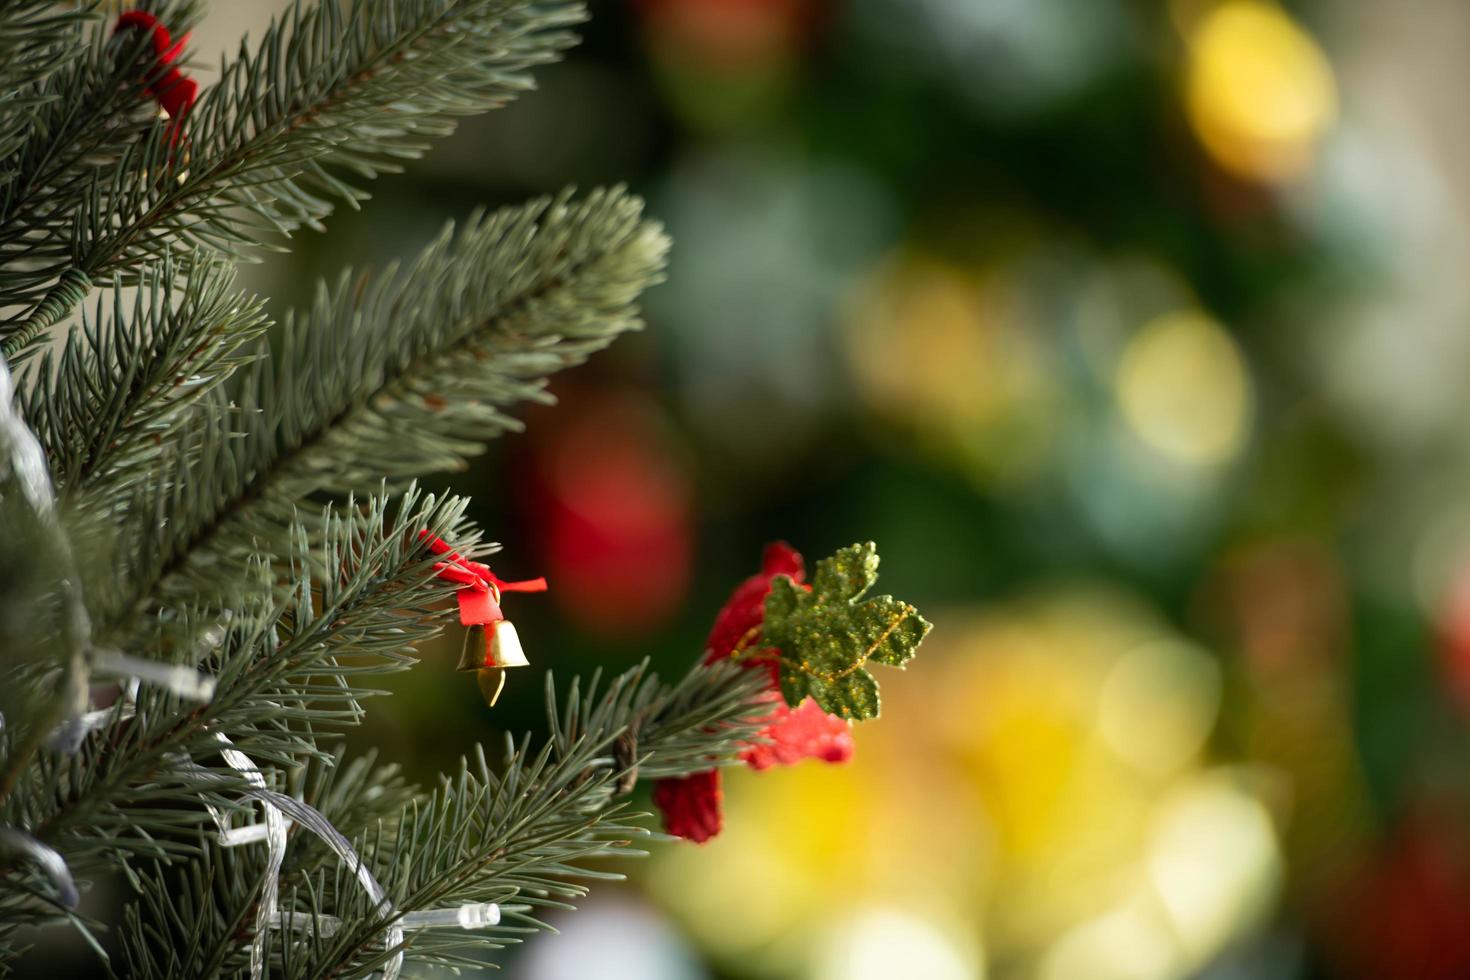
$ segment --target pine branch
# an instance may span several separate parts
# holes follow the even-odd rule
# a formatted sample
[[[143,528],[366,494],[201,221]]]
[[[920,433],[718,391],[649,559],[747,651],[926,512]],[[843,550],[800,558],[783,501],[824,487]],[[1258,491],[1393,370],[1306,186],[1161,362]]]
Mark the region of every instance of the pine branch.
[[[51,0],[11,0],[0,9],[0,162],[0,189],[17,176],[20,168],[10,158],[24,144],[39,113],[58,99],[58,92],[46,85],[51,76],[68,68],[87,49],[83,29],[94,4],[83,4],[70,8],[60,8]]]
[[[501,410],[522,400],[548,401],[544,391],[550,373],[579,364],[624,332],[642,327],[635,304],[642,291],[661,280],[668,241],[657,224],[642,218],[642,201],[615,187],[573,203],[568,193],[470,219],[456,236],[451,225],[408,269],[341,276],[333,290],[320,289],[310,312],[287,320],[278,378],[262,370],[241,400],[271,419],[276,444],[269,450],[271,495],[288,498],[321,488],[343,491],[429,472],[462,469],[466,458],[481,453],[489,440],[521,426]]]
[[[696,667],[675,685],[660,683],[643,665],[618,676],[600,693],[596,678],[582,695],[576,681],[560,706],[549,674],[546,693],[551,737],[535,752],[526,741],[510,746],[502,769],[492,769],[481,752],[427,800],[414,801],[357,834],[353,843],[394,901],[395,911],[387,917],[362,890],[353,872],[319,849],[307,851],[323,860],[288,863],[282,910],[293,910],[301,932],[274,938],[275,971],[288,978],[362,977],[378,969],[398,951],[382,944],[386,923],[411,911],[490,901],[526,908],[564,908],[587,891],[584,882],[622,877],[587,865],[589,861],[642,855],[633,842],[655,839],[623,799],[635,779],[689,773],[732,761],[767,709],[752,700],[765,683],[757,674],[729,666]],[[247,913],[258,892],[258,858],[215,849],[207,862],[212,878],[146,879],[144,895],[131,914],[123,976],[171,976],[162,959],[186,948],[188,968],[244,966],[242,937],[255,927]],[[473,969],[484,963],[463,956],[465,949],[499,948],[545,925],[527,912],[508,911],[500,926],[482,930],[428,930],[409,933],[401,950],[412,960]],[[353,793],[318,799],[319,809],[339,828],[361,820],[351,804]],[[352,784],[374,783],[377,774],[363,768],[350,774]],[[210,938],[197,944],[201,921]]]
[[[67,285],[80,288],[77,303],[91,281],[73,268],[73,224],[85,202],[107,187],[98,180],[123,166],[129,152],[152,133],[163,134],[156,103],[144,93],[146,83],[162,71],[148,35],[135,30],[114,37],[100,16],[98,3],[82,4],[68,10],[49,2],[22,6],[46,8],[47,13],[26,23],[15,43],[35,52],[30,61],[47,63],[26,75],[14,93],[25,111],[6,129],[9,150],[0,157],[0,310],[24,304],[57,280],[50,292],[59,304],[69,296]],[[149,4],[159,18],[184,30],[196,17],[197,0],[166,0]],[[8,310],[12,321],[19,312]],[[20,345],[6,345],[14,353]]]
[[[198,586],[230,591],[238,583],[210,577],[242,566],[239,559],[262,547],[279,551],[297,501],[317,490],[348,491],[388,479],[462,467],[464,460],[502,432],[519,427],[502,409],[520,400],[545,400],[547,374],[577,363],[640,323],[634,304],[641,291],[661,277],[667,242],[658,226],[642,218],[642,202],[615,189],[572,203],[564,196],[473,218],[457,234],[447,231],[407,268],[354,278],[346,273],[332,289],[321,288],[309,313],[287,316],[281,354],[273,358],[263,347],[236,394],[237,410],[219,410],[203,423],[198,447],[185,438],[190,457],[176,475],[165,475],[131,510],[166,515],[167,533],[154,548],[155,534],[136,546],[145,556],[118,584],[119,601],[104,618],[119,629],[159,600],[199,597]]]
[[[0,826],[26,826],[36,839],[60,851],[78,877],[133,857],[163,860],[193,847],[177,835],[200,820],[198,779],[181,772],[177,757],[212,757],[215,734],[224,732],[262,762],[286,766],[318,752],[319,728],[355,723],[362,716],[363,679],[412,664],[412,646],[437,632],[446,585],[433,575],[434,558],[425,552],[417,534],[421,529],[473,540],[461,517],[463,501],[423,499],[411,491],[394,510],[386,497],[375,498],[363,512],[350,506],[324,520],[325,534],[313,547],[305,542],[305,529],[298,529],[287,600],[255,611],[244,610],[215,630],[217,646],[194,659],[217,680],[214,696],[206,705],[186,701],[162,688],[142,687],[133,716],[126,717],[123,703],[75,754],[46,752],[35,757],[23,772],[21,789],[0,804]],[[13,872],[0,878],[0,895],[14,896],[22,881]],[[316,578],[303,571],[309,559],[332,572]],[[215,771],[228,782],[238,783],[239,775],[221,765]]]
[[[620,874],[588,867],[587,862],[609,857],[643,856],[632,842],[653,837],[621,798],[633,778],[686,774],[733,761],[766,710],[753,700],[763,686],[762,678],[736,668],[695,666],[675,685],[662,684],[640,667],[620,675],[599,695],[595,678],[580,698],[575,680],[560,713],[550,676],[546,686],[551,737],[538,752],[525,741],[508,748],[506,764],[497,774],[480,754],[426,803],[403,812],[397,825],[361,839],[364,850],[384,862],[378,875],[401,912],[479,901],[512,901],[533,908],[564,908],[586,893],[585,881],[620,879]],[[387,957],[370,905],[352,893],[342,918],[357,926],[343,930],[315,961],[306,962],[297,976],[361,975]],[[478,965],[455,957],[456,951],[516,941],[527,931],[546,927],[531,915],[516,912],[500,927],[467,935],[464,931],[425,932],[409,938],[409,957],[454,965]],[[630,732],[636,732],[636,746],[618,743]]]
[[[331,758],[312,757],[289,775],[287,792],[320,811],[342,835],[353,838],[377,826],[380,822],[395,820],[400,811],[412,805],[421,795],[420,788],[407,782],[398,764],[377,765],[375,751],[347,761],[340,747]],[[287,872],[321,867],[331,857],[318,839],[308,834],[296,834],[289,841],[285,865]]]
[[[11,658],[11,676],[18,690],[7,693],[28,695],[21,711],[8,703],[0,740],[5,754],[0,772],[0,802],[6,801],[49,728],[85,701],[91,622],[80,588],[69,537],[61,523],[40,444],[15,410],[12,379],[4,358],[0,356],[0,528],[6,529],[7,547],[35,549],[35,554],[16,561],[20,571],[38,576],[20,584],[10,595],[31,600],[24,609],[12,610],[0,632],[16,631],[22,639],[6,648]],[[43,623],[51,627],[38,634],[34,629]]]
[[[154,862],[139,879],[163,886],[142,888],[139,898],[126,909],[119,936],[123,945],[123,955],[105,964],[109,976],[119,980],[239,977],[248,968],[250,919],[264,872],[264,856],[259,849],[219,849],[200,837],[198,858],[181,867]]]
[[[81,27],[87,17],[89,4],[68,8],[59,6],[52,0],[9,0],[0,10],[0,86],[8,93],[43,80],[47,74],[57,68],[56,59],[59,54],[75,47],[81,40]]]
[[[256,341],[269,325],[260,301],[232,289],[234,269],[221,258],[202,255],[185,264],[195,269],[187,280],[171,258],[143,275],[129,310],[117,280],[112,285],[109,308],[99,296],[93,316],[84,319],[57,356],[46,353],[33,373],[34,382],[23,395],[22,411],[41,441],[56,481],[63,491],[85,491],[100,482],[110,495],[127,489],[132,480],[144,475],[165,456],[164,448],[183,413],[205,396],[241,365],[257,356]]]
[[[450,133],[456,117],[495,108],[532,86],[526,70],[552,60],[574,40],[562,28],[584,19],[580,4],[526,0],[403,0],[390,4],[355,0],[345,9],[330,1],[308,6],[298,0],[267,30],[255,51],[243,49],[191,111],[178,139],[159,128],[130,147],[110,173],[96,175],[63,237],[54,235],[28,253],[33,262],[51,249],[59,264],[42,266],[50,279],[34,279],[6,302],[23,304],[26,311],[0,324],[6,354],[13,357],[69,311],[90,283],[160,255],[180,242],[232,251],[255,245],[270,231],[286,233],[303,225],[318,227],[337,197],[354,204],[365,196],[343,178],[371,178],[425,152],[428,139]]]

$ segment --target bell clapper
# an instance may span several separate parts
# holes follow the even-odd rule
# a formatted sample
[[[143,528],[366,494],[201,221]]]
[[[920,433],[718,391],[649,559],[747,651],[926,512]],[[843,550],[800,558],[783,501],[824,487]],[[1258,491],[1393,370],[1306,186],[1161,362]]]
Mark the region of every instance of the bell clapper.
[[[505,685],[505,669],[493,667],[480,668],[476,673],[478,684],[488,707],[494,707]]]

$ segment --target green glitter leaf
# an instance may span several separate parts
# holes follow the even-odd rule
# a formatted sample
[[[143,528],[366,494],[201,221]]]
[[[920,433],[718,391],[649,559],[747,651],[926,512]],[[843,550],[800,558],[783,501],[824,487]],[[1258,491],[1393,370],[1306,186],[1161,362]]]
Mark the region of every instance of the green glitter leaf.
[[[832,556],[817,562],[812,582],[814,593],[822,595],[829,601],[855,599],[876,583],[879,560],[874,542],[867,542],[842,549]]]
[[[774,579],[765,603],[761,646],[779,650],[780,686],[784,700],[793,708],[810,695],[824,711],[857,721],[879,716],[881,703],[877,682],[865,667],[870,661],[902,669],[932,626],[912,606],[888,595],[861,598],[876,581],[879,561],[875,545],[870,542],[848,547],[817,563],[809,592],[784,575]]]
[[[903,668],[916,652],[919,644],[930,629],[930,624],[919,615],[914,607],[890,596],[878,596],[855,607],[854,622],[861,644],[868,653],[868,658],[889,666]]]
[[[824,710],[844,718],[858,721],[878,718],[881,708],[881,700],[877,682],[868,671],[861,669],[839,677],[829,682],[815,677],[809,679],[810,694]]]
[[[765,612],[764,620],[768,622],[772,616],[783,619],[796,613],[800,605],[801,598],[805,596],[805,590],[795,584],[789,576],[781,575],[773,579],[764,603]]]
[[[783,698],[789,706],[799,705],[811,692],[809,681],[811,676],[800,671],[784,669],[784,664],[780,674],[780,685]]]

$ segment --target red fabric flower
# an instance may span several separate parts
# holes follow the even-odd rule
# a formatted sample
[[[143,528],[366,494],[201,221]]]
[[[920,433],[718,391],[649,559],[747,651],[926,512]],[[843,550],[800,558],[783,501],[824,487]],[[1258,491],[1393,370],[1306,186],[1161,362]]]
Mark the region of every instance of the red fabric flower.
[[[849,723],[841,717],[824,712],[813,699],[807,698],[795,709],[788,707],[776,691],[768,696],[777,705],[761,734],[767,741],[749,746],[742,757],[753,769],[761,770],[777,765],[792,765],[807,757],[833,763],[847,762],[853,757],[854,744]]]
[[[192,106],[197,96],[198,85],[176,65],[188,40],[187,34],[174,43],[170,32],[152,13],[134,10],[123,13],[119,18],[114,30],[114,35],[130,29],[139,29],[150,32],[151,42],[159,67],[150,71],[146,91],[156,99],[171,119],[170,141],[176,143],[184,116]]]
[[[804,564],[801,555],[784,542],[776,542],[767,546],[764,554],[762,571],[748,578],[735,589],[717,616],[706,643],[705,663],[712,663],[730,656],[738,648],[743,650],[749,648],[763,623],[765,598],[775,577],[784,574],[799,583],[804,577]]]
[[[723,796],[719,769],[712,769],[683,777],[666,778],[656,782],[652,799],[663,815],[664,825],[668,833],[703,844],[722,830],[722,814],[721,807]]]
[[[852,757],[854,746],[848,721],[825,712],[809,697],[794,709],[786,705],[778,689],[779,677],[775,655],[762,656],[759,644],[764,615],[764,602],[775,576],[787,575],[800,584],[805,574],[801,555],[781,541],[767,546],[761,572],[741,582],[718,614],[708,639],[704,661],[707,665],[738,654],[749,667],[770,671],[770,688],[761,698],[774,706],[759,734],[761,741],[748,745],[741,758],[754,769],[761,770],[776,765],[792,765],[808,757],[830,762],[846,762]],[[669,833],[702,843],[720,831],[722,791],[719,771],[714,769],[688,777],[659,780],[654,789],[654,802],[663,813],[665,828]]]

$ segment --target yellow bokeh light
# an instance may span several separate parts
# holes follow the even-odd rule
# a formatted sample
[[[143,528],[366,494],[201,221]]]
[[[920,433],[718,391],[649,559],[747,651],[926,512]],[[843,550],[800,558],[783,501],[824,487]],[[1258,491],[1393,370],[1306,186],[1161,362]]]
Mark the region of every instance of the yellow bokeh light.
[[[985,980],[984,960],[964,949],[956,937],[947,934],[932,922],[901,909],[880,907],[866,910],[833,929],[816,961],[815,980],[885,980],[902,976],[923,977],[927,980]]]
[[[1179,311],[1154,319],[1131,338],[1120,359],[1115,383],[1120,409],[1131,430],[1149,447],[1173,461],[1194,466],[1227,463],[1243,446],[1251,413],[1251,388],[1246,366],[1236,344],[1216,322],[1199,311]]]
[[[1041,590],[980,613],[941,620],[930,655],[941,668],[895,676],[885,688],[885,724],[859,730],[857,758],[845,767],[810,763],[758,773],[739,767],[727,771],[726,825],[722,835],[703,847],[674,848],[660,854],[648,882],[717,961],[767,977],[982,976],[986,970],[1020,980],[1182,980],[1260,921],[1277,897],[1280,857],[1274,827],[1254,781],[1210,763],[1207,742],[1219,709],[1221,678],[1212,657],[1170,628],[1149,606],[1115,590],[1075,586]]]
[[[1039,974],[1041,980],[1176,980],[1181,974],[1174,951],[1174,939],[1146,895],[1134,894],[1107,913],[1067,931],[1042,959]]]
[[[1154,835],[1148,846],[1142,874],[1121,873],[1116,880],[1114,904],[1103,913],[1064,931],[1041,958],[1040,980],[1174,980],[1195,975],[1223,947],[1264,920],[1274,906],[1280,888],[1283,860],[1270,814],[1238,773],[1224,769],[1193,774],[1157,803]]]
[[[1273,906],[1280,884],[1282,857],[1271,817],[1254,792],[1227,771],[1204,775],[1180,788],[1162,807],[1147,861],[1149,876],[1175,935],[1191,964],[1201,964],[1245,926],[1261,921]]]
[[[888,260],[872,272],[854,293],[845,317],[847,350],[859,393],[875,412],[908,428],[932,451],[961,460],[982,482],[1016,482],[1031,472],[1046,454],[1053,392],[1042,346],[1037,341],[1034,320],[1017,265],[1004,264],[966,271],[918,256]]]
[[[1162,638],[1144,642],[1120,657],[1104,681],[1099,698],[1098,727],[1105,742],[1120,758],[1143,773],[1160,777],[1184,767],[1200,752],[1215,722],[1222,686],[1218,665],[1205,651],[1180,640]]]
[[[1228,0],[1203,14],[1189,30],[1186,100],[1190,122],[1206,150],[1223,167],[1243,177],[1275,184],[1298,177],[1311,166],[1318,143],[1337,117],[1337,90],[1331,66],[1316,41],[1276,4],[1259,0]]]

